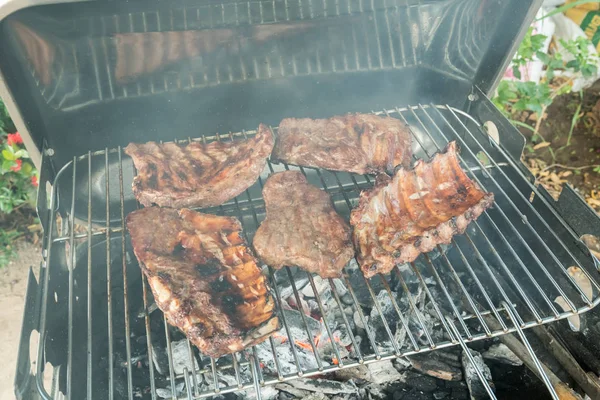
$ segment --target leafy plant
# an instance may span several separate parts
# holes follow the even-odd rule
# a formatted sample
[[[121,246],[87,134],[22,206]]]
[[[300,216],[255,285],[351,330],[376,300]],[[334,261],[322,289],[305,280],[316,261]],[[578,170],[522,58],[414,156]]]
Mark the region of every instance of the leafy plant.
[[[0,137],[1,142],[0,173],[2,177],[0,184],[0,213],[9,214],[15,209],[25,205],[33,206],[32,202],[37,184],[37,172],[29,159],[29,155],[22,145],[22,139],[18,133],[7,134],[3,133]]]
[[[597,71],[597,58],[589,49],[590,41],[582,37],[570,41],[560,40],[562,46],[569,55],[569,61],[565,61],[560,53],[547,54],[541,51],[543,44],[547,37],[540,34],[533,34],[533,29],[530,27],[513,60],[513,74],[517,79],[521,78],[520,68],[537,59],[545,65],[545,76],[539,83],[529,82],[504,80],[500,82],[496,95],[493,100],[495,105],[510,118],[513,115],[525,112],[532,114],[537,124],[532,128],[512,117],[511,121],[516,125],[530,129],[534,135],[539,135],[540,124],[544,120],[546,111],[556,97],[571,92],[573,81],[579,77],[587,77],[595,75]],[[559,71],[569,72],[571,77],[559,83],[555,79]],[[577,111],[572,122],[572,129],[575,127],[580,117]]]

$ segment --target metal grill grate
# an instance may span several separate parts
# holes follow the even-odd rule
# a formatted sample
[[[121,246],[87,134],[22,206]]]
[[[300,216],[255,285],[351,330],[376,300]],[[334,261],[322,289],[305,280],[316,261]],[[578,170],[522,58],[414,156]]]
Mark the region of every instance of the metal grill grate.
[[[390,276],[377,276],[368,282],[352,264],[346,267],[342,281],[329,280],[322,291],[319,278],[289,267],[279,271],[267,270],[280,311],[286,295],[302,304],[301,293],[308,292],[322,318],[320,336],[315,336],[308,317],[301,313],[299,320],[292,320],[289,313],[281,313],[282,333],[241,353],[216,360],[200,355],[187,340],[188,364],[182,368],[175,365],[171,336],[175,334],[159,311],[153,312],[149,290],[133,255],[124,224],[124,217],[137,206],[126,201],[131,194],[129,172],[133,167],[130,159],[122,155],[121,149],[99,151],[79,157],[60,171],[54,185],[51,210],[57,210],[60,200],[69,212],[62,220],[56,211],[51,212],[42,283],[42,302],[37,370],[38,387],[50,393],[64,392],[67,398],[82,398],[84,384],[88,398],[102,390],[111,398],[139,396],[156,399],[158,390],[170,390],[171,397],[196,398],[271,385],[275,383],[437,349],[496,336],[553,321],[587,311],[600,302],[598,279],[591,260],[577,244],[577,237],[509,157],[487,135],[481,126],[466,114],[446,106],[421,105],[375,112],[404,120],[413,128],[416,158],[429,158],[453,139],[461,146],[461,165],[482,188],[495,194],[496,204],[468,227],[466,234],[455,237],[450,245],[421,256],[413,264],[396,267]],[[372,177],[300,167],[308,180],[329,193],[338,212],[347,219],[362,189],[372,186]],[[231,202],[202,211],[238,217],[250,242],[265,212],[260,190],[269,173],[297,167],[269,163],[258,182]],[[348,346],[335,344],[328,356],[319,351],[320,340],[335,338],[335,330],[354,332],[353,326],[362,326],[363,335],[350,335]],[[44,361],[61,360],[60,377],[53,380],[52,388],[44,388]],[[79,229],[75,219],[78,200],[87,201],[87,220]],[[193,140],[229,140],[254,135],[254,130]],[[87,198],[77,199],[75,185],[81,175],[87,176]],[[59,199],[55,193],[60,185],[73,185],[71,199]],[[99,188],[105,191],[106,202],[92,204],[92,191]],[[589,281],[589,287],[580,286],[573,278],[573,267]],[[166,348],[167,370],[160,370],[157,351]],[[65,346],[57,349],[49,342],[60,336],[67,338]],[[133,362],[141,349],[146,351],[148,362]],[[105,224],[92,221],[92,212],[105,215]],[[104,172],[101,179],[94,179],[93,170],[99,165]],[[68,286],[59,289],[61,274]],[[323,293],[328,290],[332,297],[326,303]],[[554,300],[562,296],[565,310]],[[116,212],[120,224],[110,223]],[[283,348],[292,358],[283,360]],[[177,382],[184,382],[182,392],[177,387]]]

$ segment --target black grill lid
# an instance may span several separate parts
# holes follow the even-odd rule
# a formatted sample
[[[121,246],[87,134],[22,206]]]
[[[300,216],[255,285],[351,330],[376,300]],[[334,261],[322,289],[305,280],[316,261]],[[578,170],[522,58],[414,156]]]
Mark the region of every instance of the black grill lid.
[[[338,113],[378,109],[394,104],[445,103],[462,108],[474,84],[487,93],[493,89],[542,0],[419,0],[260,1],[254,2],[176,0],[167,2],[149,1],[128,2],[106,1],[67,2],[10,0],[1,5],[0,64],[0,92],[38,166],[43,145],[53,150],[52,163],[56,171],[77,155],[135,141],[164,140],[246,129],[262,122],[276,125],[282,117],[324,117]]]

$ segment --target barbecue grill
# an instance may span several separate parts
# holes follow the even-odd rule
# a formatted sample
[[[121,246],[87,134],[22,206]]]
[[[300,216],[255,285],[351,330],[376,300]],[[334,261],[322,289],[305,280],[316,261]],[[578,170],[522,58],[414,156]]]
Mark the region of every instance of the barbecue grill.
[[[246,390],[260,398],[262,388],[280,382],[453,346],[515,332],[531,351],[523,330],[588,311],[600,302],[598,264],[580,238],[585,234],[600,235],[599,218],[572,189],[566,186],[557,202],[539,185],[520,160],[525,141],[488,99],[542,1],[456,0],[307,0],[223,1],[195,0],[122,2],[100,1],[72,2],[7,0],[0,5],[1,22],[0,92],[41,174],[37,209],[44,229],[43,258],[38,278],[30,273],[15,387],[17,398],[182,398],[193,399]],[[125,215],[139,207],[130,188],[136,170],[121,148],[131,142],[161,141],[202,142],[237,140],[253,136],[260,121],[275,128],[282,117],[326,117],[349,112],[370,112],[403,120],[412,127],[415,158],[429,159],[452,139],[459,144],[461,164],[472,180],[495,195],[495,204],[448,246],[440,246],[407,265],[398,265],[390,275],[366,280],[351,261],[340,280],[324,280],[293,268],[267,269],[283,328],[267,341],[236,354],[214,359],[204,356],[173,330],[156,307],[134,256],[124,222]],[[347,219],[362,190],[373,187],[374,177],[269,163],[257,183],[226,204],[201,211],[240,218],[249,243],[266,212],[260,189],[270,173],[299,168],[311,182],[330,194],[338,213]],[[553,396],[557,397],[534,352],[530,352]],[[592,289],[576,283],[573,271],[585,275]],[[309,298],[312,316],[299,311]],[[476,371],[492,398],[493,393],[480,370]],[[217,32],[233,39],[214,40]]]

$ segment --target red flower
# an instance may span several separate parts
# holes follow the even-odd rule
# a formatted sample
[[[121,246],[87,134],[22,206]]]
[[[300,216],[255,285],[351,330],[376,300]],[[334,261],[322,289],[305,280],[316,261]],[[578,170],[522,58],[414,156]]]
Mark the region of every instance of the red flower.
[[[9,145],[18,144],[22,144],[23,142],[23,141],[19,133],[17,132],[13,133],[15,134],[8,134],[7,137],[7,142]]]
[[[31,178],[31,182],[34,187],[38,187],[38,179],[36,175],[33,175]]]
[[[10,169],[11,171],[18,172],[21,168],[22,164],[22,160],[20,159],[16,159],[18,160],[15,160],[16,165],[12,166]]]

